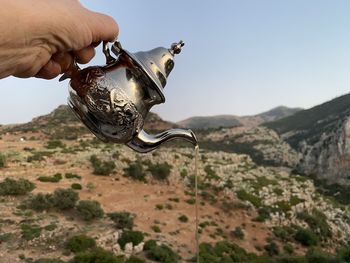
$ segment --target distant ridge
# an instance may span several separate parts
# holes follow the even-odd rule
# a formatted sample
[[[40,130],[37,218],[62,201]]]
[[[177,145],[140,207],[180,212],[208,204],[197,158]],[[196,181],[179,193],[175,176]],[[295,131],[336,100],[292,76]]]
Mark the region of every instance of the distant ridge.
[[[318,141],[323,133],[325,133],[335,129],[338,123],[344,121],[344,118],[348,117],[350,112],[350,94],[347,94],[321,104],[309,109],[300,111],[291,116],[286,117],[275,121],[263,124],[265,126],[276,131],[280,135],[295,148],[298,148],[299,143],[304,140],[309,144]]]
[[[250,116],[223,115],[211,116],[204,116],[192,117],[177,123],[179,126],[188,128],[197,129],[206,129],[224,127],[252,126],[257,126],[265,122],[268,122],[276,120],[292,115],[297,112],[303,109],[299,108],[289,108],[284,106],[280,106],[274,108],[270,110],[256,115]]]

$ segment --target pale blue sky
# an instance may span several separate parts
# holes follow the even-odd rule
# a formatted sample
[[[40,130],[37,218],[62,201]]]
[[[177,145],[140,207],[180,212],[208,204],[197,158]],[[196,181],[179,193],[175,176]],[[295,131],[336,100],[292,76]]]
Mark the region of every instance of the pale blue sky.
[[[243,1],[223,0],[184,0],[170,1],[158,0],[146,1],[142,0],[118,1],[103,0],[95,1],[81,1],[90,9],[110,14],[116,19],[120,27],[120,40],[125,48],[131,51],[147,50],[159,46],[168,46],[173,42],[182,39],[187,43],[183,51],[176,59],[176,64],[165,89],[166,103],[155,107],[154,110],[167,120],[177,121],[195,115],[235,114],[240,115],[255,114],[279,105],[307,108],[346,93],[350,92],[350,1],[298,0],[247,0]],[[1,90],[0,123],[12,123],[28,121],[33,117],[46,113],[66,102],[68,82],[59,83],[57,79],[49,81],[33,79],[21,80],[13,78],[0,80]],[[97,50],[98,56],[93,62],[99,64],[103,62],[100,50]]]

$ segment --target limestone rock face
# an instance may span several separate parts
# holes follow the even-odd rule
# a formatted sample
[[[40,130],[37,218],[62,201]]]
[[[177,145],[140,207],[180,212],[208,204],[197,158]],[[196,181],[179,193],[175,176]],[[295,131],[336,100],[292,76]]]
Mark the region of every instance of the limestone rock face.
[[[350,117],[346,117],[345,121],[339,120],[338,129],[323,133],[318,142],[312,145],[308,145],[305,141],[301,143],[301,150],[303,157],[298,166],[298,170],[303,173],[310,175],[317,175],[318,178],[326,179],[331,182],[345,183],[348,182],[350,171]]]

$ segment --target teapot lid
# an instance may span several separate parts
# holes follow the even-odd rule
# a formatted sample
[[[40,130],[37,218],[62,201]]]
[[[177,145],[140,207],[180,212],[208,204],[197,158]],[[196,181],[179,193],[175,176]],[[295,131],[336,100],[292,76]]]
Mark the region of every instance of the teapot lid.
[[[181,49],[184,45],[184,41],[179,41],[181,42],[172,44],[170,49],[159,47],[148,51],[133,53],[124,50],[143,70],[154,83],[160,97],[162,103],[165,102],[165,98],[163,92],[165,86],[167,81],[167,78],[172,70],[174,66],[174,55],[180,53]]]

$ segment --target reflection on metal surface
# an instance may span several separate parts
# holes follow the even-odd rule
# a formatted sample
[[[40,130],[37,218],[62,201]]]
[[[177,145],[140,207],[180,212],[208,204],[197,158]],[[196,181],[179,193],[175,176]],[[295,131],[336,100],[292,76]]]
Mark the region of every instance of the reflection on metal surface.
[[[134,137],[132,141],[126,144],[131,148],[138,152],[145,153],[153,150],[159,147],[163,143],[175,139],[184,139],[192,143],[195,147],[197,144],[197,140],[195,134],[191,130],[175,129],[171,129],[156,135],[150,135],[146,133],[143,129],[138,135]]]
[[[86,68],[81,70],[77,67],[73,69],[69,76],[71,78],[70,85],[70,96],[68,100],[69,105],[84,124],[99,138],[104,141],[109,141],[117,143],[123,143],[138,152],[148,152],[155,149],[166,141],[178,138],[186,140],[197,146],[197,140],[193,132],[189,130],[175,129],[169,130],[156,135],[150,135],[143,131],[144,120],[152,106],[165,102],[163,90],[166,84],[166,80],[174,66],[174,55],[179,54],[183,45],[182,41],[173,45],[170,49],[160,47],[146,52],[140,52],[133,54],[123,50],[119,42],[115,42],[112,46],[112,51],[118,58],[112,56],[107,43],[103,44],[103,52],[106,58],[106,65],[101,67],[96,66]]]

